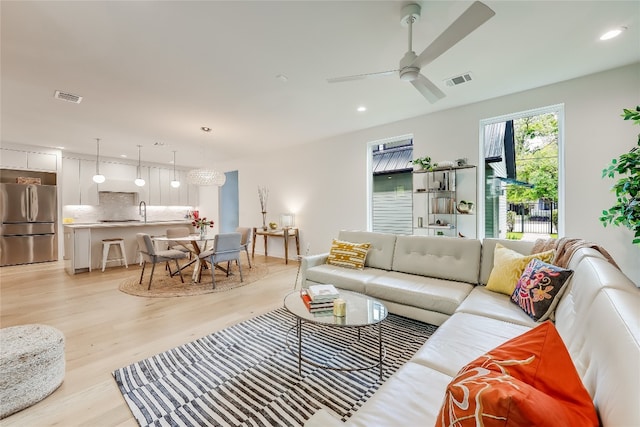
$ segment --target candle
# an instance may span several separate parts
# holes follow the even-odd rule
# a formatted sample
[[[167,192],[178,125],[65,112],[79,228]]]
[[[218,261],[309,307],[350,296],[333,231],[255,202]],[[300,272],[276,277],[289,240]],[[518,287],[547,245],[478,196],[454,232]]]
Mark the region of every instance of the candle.
[[[345,300],[339,298],[334,300],[333,315],[339,317],[344,317],[346,314],[346,304]]]

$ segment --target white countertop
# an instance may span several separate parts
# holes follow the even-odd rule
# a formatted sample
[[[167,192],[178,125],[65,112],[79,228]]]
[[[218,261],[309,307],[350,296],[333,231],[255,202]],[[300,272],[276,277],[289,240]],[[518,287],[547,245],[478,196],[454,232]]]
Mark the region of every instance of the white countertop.
[[[78,223],[64,224],[62,226],[76,229],[85,228],[113,228],[132,227],[155,226],[178,225],[191,225],[191,220],[164,220],[160,221],[148,221],[145,223],[144,221],[136,222],[131,221],[127,222],[110,222],[88,223]]]

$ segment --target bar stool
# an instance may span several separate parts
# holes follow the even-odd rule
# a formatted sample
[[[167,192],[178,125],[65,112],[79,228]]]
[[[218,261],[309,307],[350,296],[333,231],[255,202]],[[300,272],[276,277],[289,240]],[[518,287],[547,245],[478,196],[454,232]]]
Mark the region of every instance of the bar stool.
[[[124,243],[124,238],[112,238],[110,239],[103,239],[102,242],[103,249],[102,266],[102,272],[104,272],[107,262],[115,261],[119,261],[121,266],[123,261],[125,266],[128,269],[128,265],[126,259],[126,255]],[[112,245],[119,245],[120,249],[120,257],[116,258],[108,259],[109,251]]]

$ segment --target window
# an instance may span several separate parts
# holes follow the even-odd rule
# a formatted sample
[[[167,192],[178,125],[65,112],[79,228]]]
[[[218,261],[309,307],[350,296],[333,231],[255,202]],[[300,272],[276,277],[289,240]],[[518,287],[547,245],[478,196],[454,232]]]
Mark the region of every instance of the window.
[[[412,193],[413,189],[412,164],[413,149],[412,138],[406,136],[388,140],[371,142],[368,146],[369,174],[370,202],[368,227],[369,231],[408,235],[412,234]]]
[[[479,210],[480,237],[488,237],[533,240],[546,237],[556,237],[563,234],[564,201],[563,174],[563,105],[557,105],[481,121],[480,125],[480,158],[479,171],[483,184],[479,188],[483,205]]]

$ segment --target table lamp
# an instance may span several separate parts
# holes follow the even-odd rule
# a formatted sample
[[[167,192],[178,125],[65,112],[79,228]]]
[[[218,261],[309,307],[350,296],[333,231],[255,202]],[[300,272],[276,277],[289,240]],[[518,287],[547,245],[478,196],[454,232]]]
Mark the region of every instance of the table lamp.
[[[295,222],[295,218],[294,214],[290,213],[283,213],[285,214],[281,214],[280,221],[282,228],[291,228],[293,227]]]

